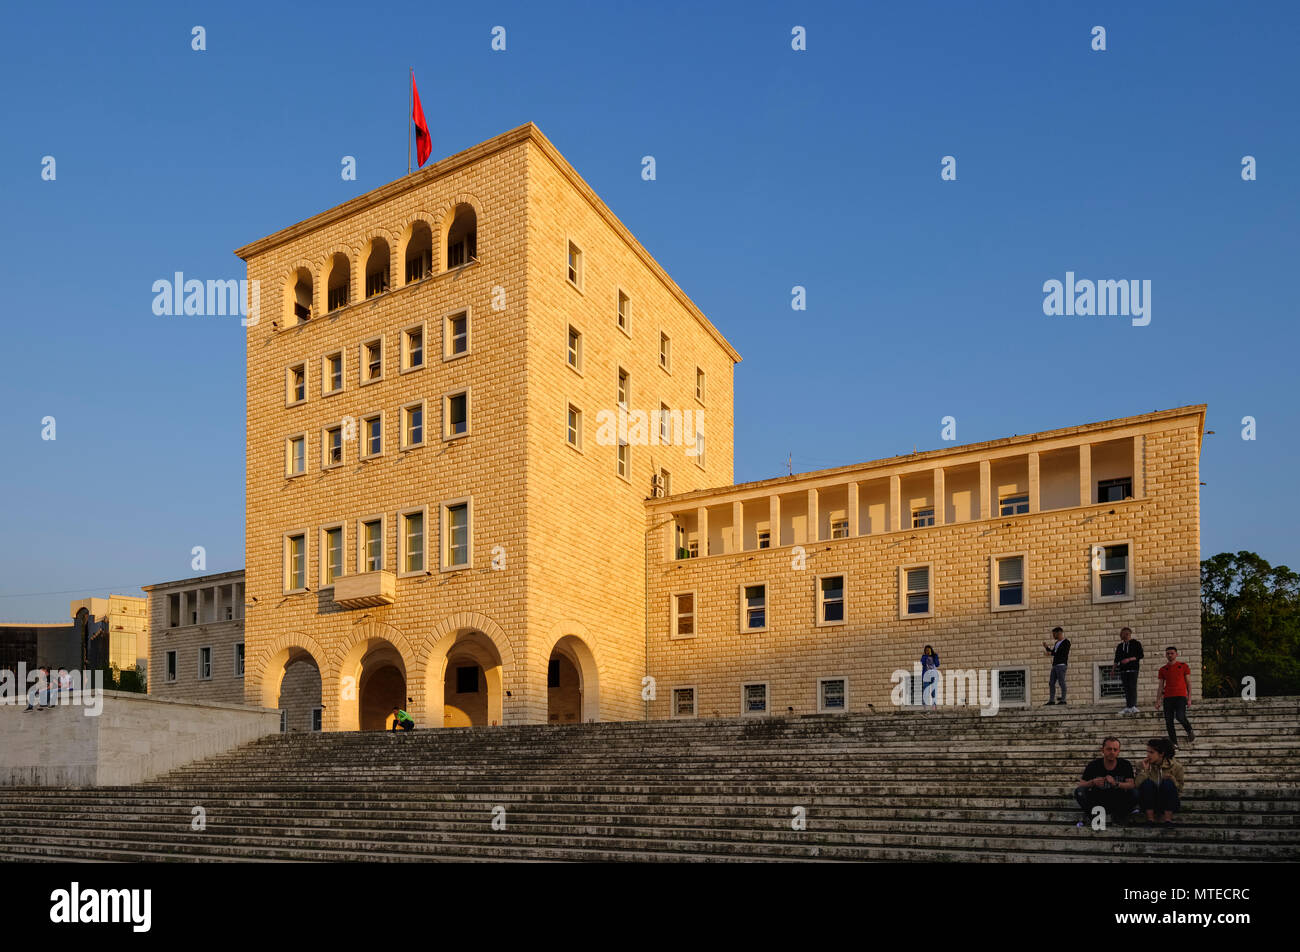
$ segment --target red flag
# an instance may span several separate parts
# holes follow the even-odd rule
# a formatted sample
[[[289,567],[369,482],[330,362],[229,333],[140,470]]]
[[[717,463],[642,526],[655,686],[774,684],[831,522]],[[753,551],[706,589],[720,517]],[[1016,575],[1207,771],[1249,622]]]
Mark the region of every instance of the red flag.
[[[417,165],[422,166],[429,157],[432,151],[431,139],[422,108],[417,88],[412,70],[412,110],[411,119],[415,126],[416,142]]]

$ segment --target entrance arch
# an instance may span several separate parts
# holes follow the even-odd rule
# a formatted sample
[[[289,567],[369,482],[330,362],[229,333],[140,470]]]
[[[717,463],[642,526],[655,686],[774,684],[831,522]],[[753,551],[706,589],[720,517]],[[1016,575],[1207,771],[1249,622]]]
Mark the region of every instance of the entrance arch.
[[[408,698],[409,670],[405,639],[397,629],[384,625],[365,623],[356,627],[352,644],[342,652],[336,668],[340,695],[338,709],[340,730],[382,730],[391,725],[391,709],[395,706],[409,711],[421,722],[418,710]]]
[[[514,659],[509,642],[499,627],[488,618],[478,613],[463,613],[447,620],[435,629],[424,665],[425,712],[430,726],[491,726],[503,724],[506,718],[505,679]]]
[[[313,731],[321,724],[322,700],[322,678],[320,662],[323,655],[317,643],[304,633],[292,632],[274,639],[246,671],[246,678],[252,679],[255,689],[244,696],[266,708],[280,709],[285,712],[282,723],[286,731]]]
[[[599,677],[595,657],[586,641],[578,635],[568,634],[561,637],[554,643],[547,662],[547,711],[548,723],[578,723],[599,721]]]

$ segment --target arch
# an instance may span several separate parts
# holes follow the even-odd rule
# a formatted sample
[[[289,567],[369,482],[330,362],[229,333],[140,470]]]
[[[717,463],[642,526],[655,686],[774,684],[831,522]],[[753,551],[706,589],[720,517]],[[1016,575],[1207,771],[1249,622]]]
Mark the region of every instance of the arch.
[[[318,643],[306,632],[292,631],[276,636],[246,663],[245,678],[253,687],[253,692],[246,692],[246,697],[255,691],[261,707],[276,709],[280,706],[281,686],[289,665],[306,657],[311,659],[321,673],[323,694],[324,663],[326,656]]]
[[[336,652],[330,672],[330,695],[337,691],[336,717],[338,730],[361,730],[374,711],[366,712],[368,688],[375,688],[374,677],[385,667],[393,667],[401,677],[405,694],[410,694],[411,675],[416,668],[415,655],[409,642],[400,630],[382,622],[363,620],[354,626]],[[413,707],[412,712],[419,719],[419,707]]]
[[[483,614],[475,612],[463,612],[445,619],[434,628],[425,644],[427,649],[421,660],[422,674],[422,705],[427,722],[432,726],[447,724],[446,691],[449,671],[454,675],[452,662],[458,658],[471,660],[482,669],[486,697],[483,716],[488,725],[504,723],[507,712],[506,692],[510,676],[516,669],[515,653],[509,639],[499,625]]]
[[[364,297],[368,299],[391,289],[391,249],[389,241],[385,237],[377,236],[368,243],[363,257]]]
[[[444,252],[444,268],[449,271],[467,264],[477,259],[477,212],[475,206],[468,202],[460,201],[451,208],[450,214],[443,215],[441,235]]]
[[[558,709],[553,711],[550,682],[552,660],[558,658],[569,663],[575,669],[578,680],[577,688],[580,700],[580,711],[577,720],[584,722],[600,721],[600,695],[598,649],[595,639],[581,623],[566,619],[552,628],[545,642],[549,647],[543,656],[546,667],[542,674],[543,679],[540,683],[547,684],[548,700],[548,723],[552,712],[560,714],[556,721],[564,722],[563,711]],[[561,691],[567,686],[562,684]]]
[[[404,231],[400,247],[404,279],[403,284],[410,284],[432,275],[433,265],[433,227],[425,218],[417,218],[410,223]]]
[[[314,313],[314,282],[310,268],[304,264],[299,264],[289,274],[285,282],[285,303],[284,318],[286,325],[302,324],[310,320]]]
[[[351,300],[351,260],[346,252],[334,252],[327,260],[325,267],[326,313],[346,307]]]

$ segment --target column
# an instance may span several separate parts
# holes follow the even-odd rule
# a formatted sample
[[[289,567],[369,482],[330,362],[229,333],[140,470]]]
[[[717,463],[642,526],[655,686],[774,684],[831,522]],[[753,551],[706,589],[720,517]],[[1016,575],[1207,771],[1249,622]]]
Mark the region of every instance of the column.
[[[730,552],[740,552],[744,550],[743,502],[735,501],[732,505],[732,531]]]
[[[1040,483],[1039,454],[1031,451],[1028,455],[1028,481],[1029,511],[1031,514],[1040,512]]]
[[[1084,443],[1079,446],[1079,505],[1084,506],[1090,505],[1093,501],[1092,496],[1091,459],[1090,444]]]
[[[983,460],[979,463],[980,481],[979,518],[982,520],[991,518],[991,461]]]
[[[849,524],[849,538],[856,538],[859,534],[859,484],[855,481],[847,484],[847,516]]]
[[[889,507],[889,531],[897,531],[902,528],[900,521],[901,497],[901,480],[899,474],[889,476],[889,492],[890,496]]]
[[[945,474],[942,467],[937,467],[933,472],[933,487],[932,498],[934,502],[935,526],[940,526],[946,524]]]
[[[706,507],[698,507],[696,511],[697,513],[697,536],[699,541],[698,552],[700,557],[705,557],[709,555],[708,546],[709,537],[708,530],[708,511]]]
[[[807,523],[805,535],[805,543],[814,543],[819,541],[819,498],[817,489],[808,489],[807,494]]]
[[[1133,460],[1132,487],[1133,499],[1139,499],[1144,498],[1146,494],[1145,487],[1145,435],[1140,434],[1133,437]]]
[[[776,548],[781,545],[780,522],[781,514],[780,495],[773,494],[769,499],[769,522],[770,542],[771,548]]]

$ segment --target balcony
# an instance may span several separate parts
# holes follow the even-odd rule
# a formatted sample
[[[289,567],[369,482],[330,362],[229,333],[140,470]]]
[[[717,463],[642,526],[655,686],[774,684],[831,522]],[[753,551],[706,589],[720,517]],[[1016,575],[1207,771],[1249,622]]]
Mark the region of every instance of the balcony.
[[[396,600],[395,589],[395,574],[385,571],[374,571],[361,574],[337,577],[334,582],[334,601],[342,607],[348,609],[374,607],[393,604]]]

